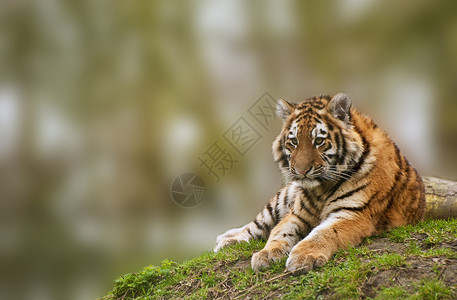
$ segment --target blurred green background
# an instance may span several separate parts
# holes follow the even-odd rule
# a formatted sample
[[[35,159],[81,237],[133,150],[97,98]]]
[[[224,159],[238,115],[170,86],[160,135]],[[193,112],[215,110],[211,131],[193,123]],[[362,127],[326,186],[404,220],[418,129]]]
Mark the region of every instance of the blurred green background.
[[[457,180],[457,2],[438,0],[383,1],[379,0],[301,1],[252,1],[230,0],[197,1],[29,0],[1,0],[0,10],[0,299],[92,299],[106,294],[117,276],[166,259],[182,260],[212,249],[217,234],[249,222],[281,183],[279,172],[272,161],[270,146],[281,125],[277,118],[268,129],[257,127],[262,137],[218,183],[205,176],[208,191],[205,201],[195,209],[182,209],[171,201],[169,190],[172,179],[183,171],[198,171],[198,158],[239,118],[267,91],[274,97],[297,102],[316,94],[346,91],[352,98],[354,106],[371,116],[387,130],[421,173]]]

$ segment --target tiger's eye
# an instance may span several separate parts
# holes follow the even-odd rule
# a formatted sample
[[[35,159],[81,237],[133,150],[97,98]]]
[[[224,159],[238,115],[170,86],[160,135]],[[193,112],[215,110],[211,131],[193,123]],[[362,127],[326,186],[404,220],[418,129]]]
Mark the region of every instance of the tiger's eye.
[[[295,138],[291,138],[290,141],[292,145],[296,147],[298,144],[298,140]]]
[[[324,142],[324,138],[317,137],[314,142],[316,146],[322,145],[321,144]]]

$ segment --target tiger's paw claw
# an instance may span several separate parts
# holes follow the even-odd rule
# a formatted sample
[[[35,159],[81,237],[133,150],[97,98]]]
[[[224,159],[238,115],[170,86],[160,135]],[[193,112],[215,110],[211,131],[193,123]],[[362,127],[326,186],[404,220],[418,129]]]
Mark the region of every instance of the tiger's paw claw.
[[[213,251],[217,252],[223,248],[238,243],[246,241],[249,241],[249,237],[247,235],[243,234],[244,227],[240,227],[242,228],[235,228],[230,230],[216,237],[216,245]]]
[[[300,251],[292,251],[289,257],[286,262],[286,271],[291,272],[295,274],[305,274],[313,270],[313,269],[322,267],[328,260],[323,254],[319,253],[308,252]]]
[[[272,248],[274,249],[264,249],[259,252],[255,253],[252,257],[251,262],[251,266],[254,271],[259,271],[266,268],[273,262],[279,261],[283,256],[284,258],[284,253],[281,249],[277,248]]]

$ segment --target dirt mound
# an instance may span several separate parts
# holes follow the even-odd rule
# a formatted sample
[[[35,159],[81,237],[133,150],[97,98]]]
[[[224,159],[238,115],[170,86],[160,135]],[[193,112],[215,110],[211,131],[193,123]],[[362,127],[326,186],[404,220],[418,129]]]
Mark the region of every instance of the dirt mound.
[[[366,239],[360,246],[340,251],[323,267],[304,275],[294,276],[289,273],[284,273],[285,259],[272,265],[269,269],[256,273],[249,267],[252,254],[264,247],[265,241],[253,241],[232,246],[217,253],[208,252],[201,256],[179,264],[166,260],[159,266],[149,266],[139,273],[127,274],[116,281],[114,289],[105,299],[134,299],[143,297],[157,299],[179,298],[244,299],[258,298],[343,299],[402,299],[406,298],[423,299],[457,299],[457,220],[430,220],[414,226],[401,227],[379,236]]]

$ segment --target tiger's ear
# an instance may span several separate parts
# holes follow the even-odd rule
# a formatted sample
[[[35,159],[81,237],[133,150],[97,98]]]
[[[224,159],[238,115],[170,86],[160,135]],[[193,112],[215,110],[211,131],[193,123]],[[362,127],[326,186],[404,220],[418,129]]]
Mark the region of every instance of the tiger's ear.
[[[332,98],[329,104],[329,110],[330,112],[334,117],[347,123],[349,123],[350,119],[349,115],[351,106],[351,101],[348,95],[342,92],[341,92],[332,97]]]
[[[288,101],[281,99],[279,99],[276,106],[277,114],[281,119],[286,120],[292,113],[295,110],[296,104],[288,102]]]

